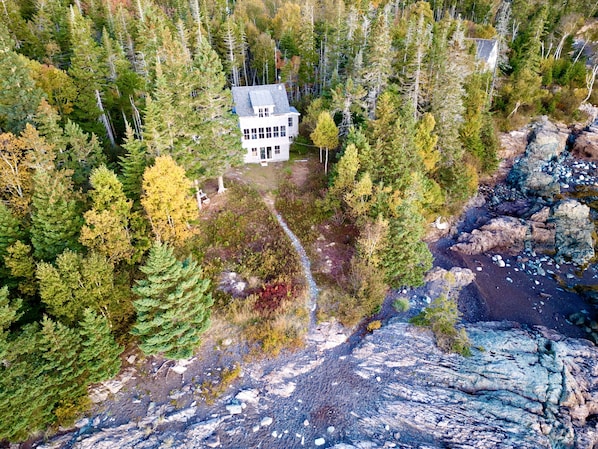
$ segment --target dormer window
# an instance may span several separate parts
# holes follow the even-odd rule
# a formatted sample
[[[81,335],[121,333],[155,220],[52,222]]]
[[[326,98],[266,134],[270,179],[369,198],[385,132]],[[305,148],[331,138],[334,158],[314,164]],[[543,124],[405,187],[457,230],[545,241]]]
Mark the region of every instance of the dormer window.
[[[262,107],[258,108],[258,116],[261,117],[269,117],[270,115],[270,111],[269,107]]]

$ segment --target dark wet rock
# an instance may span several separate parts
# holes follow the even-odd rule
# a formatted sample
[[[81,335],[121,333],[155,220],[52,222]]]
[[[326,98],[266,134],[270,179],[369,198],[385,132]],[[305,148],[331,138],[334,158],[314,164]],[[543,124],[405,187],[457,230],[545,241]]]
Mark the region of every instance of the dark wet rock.
[[[547,173],[544,170],[549,163],[561,155],[565,148],[567,135],[545,117],[534,125],[525,153],[514,165],[508,176],[508,182],[525,194],[543,197],[551,197],[560,192],[560,185],[555,175]]]
[[[556,204],[552,210],[552,220],[554,221],[556,230],[555,245],[557,252],[555,259],[559,263],[569,261],[579,265],[583,265],[589,262],[594,256],[594,251],[592,237],[594,230],[594,226],[589,217],[590,209],[584,205],[575,200],[565,200]]]

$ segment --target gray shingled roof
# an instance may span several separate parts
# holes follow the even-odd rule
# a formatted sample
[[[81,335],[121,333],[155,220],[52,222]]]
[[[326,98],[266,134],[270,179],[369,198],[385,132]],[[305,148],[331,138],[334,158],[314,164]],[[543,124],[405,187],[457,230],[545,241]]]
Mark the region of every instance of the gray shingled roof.
[[[490,58],[492,52],[494,48],[497,44],[497,41],[493,39],[475,39],[476,45],[476,59],[481,60],[488,62]]]
[[[253,106],[259,107],[274,104],[274,114],[282,114],[290,112],[289,102],[284,84],[271,84],[269,85],[232,87],[232,94],[235,106],[235,112],[240,116],[254,116]],[[252,106],[252,100],[257,103]]]

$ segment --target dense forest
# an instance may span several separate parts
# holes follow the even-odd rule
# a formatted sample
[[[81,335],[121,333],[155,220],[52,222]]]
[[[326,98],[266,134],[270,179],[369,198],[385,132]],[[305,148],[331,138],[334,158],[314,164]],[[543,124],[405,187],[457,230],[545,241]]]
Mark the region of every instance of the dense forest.
[[[177,359],[191,356],[210,324],[210,314],[225,303],[216,281],[234,247],[235,231],[252,215],[266,221],[252,205],[240,216],[220,215],[209,229],[201,224],[202,211],[193,194],[208,180],[222,178],[227,169],[242,162],[239,132],[229,87],[284,82],[290,100],[302,114],[300,142],[316,145],[326,161],[326,193],[320,196],[313,216],[343,219],[357,229],[358,237],[343,300],[359,317],[373,313],[389,287],[420,284],[433,259],[422,239],[426,224],[442,214],[454,213],[476,190],[480,178],[497,168],[498,130],[514,129],[541,113],[566,121],[580,118],[579,106],[584,100],[596,104],[593,86],[598,67],[586,55],[587,43],[596,40],[597,28],[592,26],[598,7],[596,1],[465,0],[461,1],[239,0],[0,0],[0,386],[0,440],[20,441],[52,425],[69,425],[88,405],[86,386],[116,375],[125,345],[136,345],[145,355],[158,354]],[[242,253],[242,264],[264,271],[266,254],[280,274],[296,265],[262,249]],[[497,41],[498,65],[489,70],[476,54],[476,38]],[[248,202],[254,193],[241,190],[231,192]],[[264,314],[261,333],[274,329]]]

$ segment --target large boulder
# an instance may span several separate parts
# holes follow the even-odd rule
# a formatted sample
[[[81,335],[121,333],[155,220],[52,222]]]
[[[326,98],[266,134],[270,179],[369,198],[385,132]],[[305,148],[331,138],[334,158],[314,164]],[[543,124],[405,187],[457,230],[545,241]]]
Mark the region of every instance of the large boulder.
[[[534,125],[525,153],[513,166],[508,176],[508,182],[520,190],[523,194],[545,197],[551,197],[560,192],[560,187],[557,179],[543,170],[549,163],[561,155],[565,148],[567,135],[545,117]]]
[[[516,251],[521,249],[529,235],[529,225],[524,221],[513,217],[503,216],[491,220],[479,229],[475,229],[470,233],[463,233],[459,235],[457,243],[450,248],[455,251],[470,255],[473,255],[485,253],[493,249],[512,250]]]
[[[556,230],[555,243],[557,251],[555,259],[558,262],[570,261],[578,265],[583,265],[589,262],[594,256],[594,249],[592,237],[594,230],[594,225],[590,219],[589,215],[590,211],[589,207],[582,204],[575,200],[569,199],[557,203],[552,209],[552,220],[554,221]]]
[[[598,128],[590,127],[589,129],[580,133],[576,138],[571,150],[571,152],[574,157],[592,161],[598,161]]]
[[[598,411],[598,350],[585,340],[567,340],[550,333],[515,329],[506,323],[487,323],[466,328],[472,343],[473,356],[465,358],[431,350],[431,335],[401,323],[395,323],[376,332],[352,354],[364,371],[386,378],[383,397],[373,413],[360,419],[358,433],[366,442],[388,424],[391,432],[401,432],[401,448],[427,447],[540,449],[545,448],[594,448],[598,441],[598,432],[592,419]],[[389,369],[392,376],[384,376]]]

